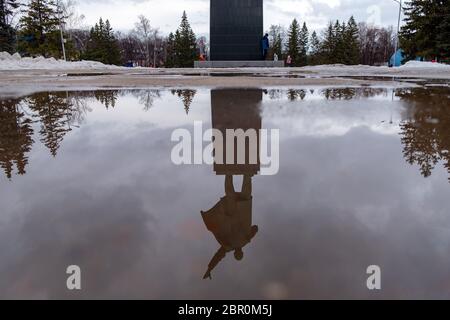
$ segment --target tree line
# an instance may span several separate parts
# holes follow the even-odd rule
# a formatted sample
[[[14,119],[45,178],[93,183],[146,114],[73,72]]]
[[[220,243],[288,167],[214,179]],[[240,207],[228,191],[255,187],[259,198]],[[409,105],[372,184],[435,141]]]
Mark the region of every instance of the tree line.
[[[405,13],[405,25],[401,28],[400,39],[401,46],[405,52],[407,59],[424,58],[428,60],[435,60],[439,61],[450,62],[450,0],[430,0],[426,1],[420,0],[409,0],[404,7]]]
[[[190,26],[186,12],[183,12],[179,28],[168,37],[162,36],[157,28],[152,27],[148,18],[143,15],[139,16],[134,28],[126,33],[114,31],[108,19],[101,18],[93,27],[87,28],[83,25],[84,16],[76,14],[76,3],[72,0],[0,0],[0,52],[5,51],[11,53],[19,52],[22,56],[37,56],[63,58],[63,41],[66,55],[68,60],[90,60],[97,61],[107,64],[152,67],[168,66],[173,67],[188,67],[192,66],[198,55],[197,37]],[[14,25],[13,20],[18,20]],[[20,18],[15,18],[20,14]]]
[[[108,19],[101,19],[89,29],[84,26],[84,17],[76,13],[76,0],[0,0],[0,51],[18,52],[23,56],[38,56],[62,58],[62,37],[63,39],[67,58],[71,60],[89,59],[109,64],[151,67],[192,67],[195,60],[207,56],[206,38],[196,36],[189,23],[186,12],[182,14],[180,26],[166,37],[158,29],[151,26],[149,19],[144,16],[139,16],[134,28],[128,32],[115,32]],[[386,64],[394,52],[398,34],[390,27],[382,27],[356,22],[353,16],[346,21],[331,21],[323,31],[310,30],[305,22],[294,19],[287,29],[279,25],[272,25],[268,31],[271,42],[271,51],[268,58],[286,59],[290,55],[293,66],[300,66],[324,64],[355,64],[378,65]],[[429,60],[448,61],[450,46],[450,0],[410,0],[405,2],[404,9],[405,20],[400,35],[400,43],[405,55],[405,60],[421,57]]]
[[[272,25],[268,32],[273,45],[271,58],[276,54],[280,58],[286,59],[289,55],[292,60],[292,65],[299,67],[309,65],[332,64],[340,64],[353,65],[357,64],[374,65],[381,65],[386,63],[394,52],[395,48],[396,35],[393,31],[392,27],[385,28],[356,22],[353,16],[346,22],[341,22],[338,20],[329,23],[326,29],[319,34],[315,31],[310,32],[305,21],[302,25],[295,18],[287,30],[283,27],[279,25]]]

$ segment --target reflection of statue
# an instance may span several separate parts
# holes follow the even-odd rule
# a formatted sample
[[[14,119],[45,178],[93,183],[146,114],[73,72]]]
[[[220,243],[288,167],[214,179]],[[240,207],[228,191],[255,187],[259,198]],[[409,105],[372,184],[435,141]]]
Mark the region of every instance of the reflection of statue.
[[[202,212],[202,217],[208,230],[212,232],[221,247],[209,263],[204,279],[211,278],[211,273],[225,257],[227,253],[234,251],[235,258],[239,261],[244,257],[243,248],[248,245],[258,232],[258,227],[252,225],[252,177],[260,171],[259,152],[261,121],[259,106],[262,99],[262,90],[243,90],[227,89],[225,90],[215,90],[211,91],[212,101],[212,108],[213,128],[221,131],[225,139],[224,146],[235,141],[227,141],[226,131],[230,129],[236,130],[241,129],[245,131],[252,129],[258,132],[255,140],[248,139],[245,143],[246,160],[244,164],[235,164],[226,163],[226,149],[221,153],[216,152],[214,169],[217,175],[225,175],[225,195],[213,208],[206,212]],[[236,192],[233,183],[233,176],[243,175],[243,183],[241,192]],[[253,151],[258,152],[257,163],[251,163],[249,154]],[[223,155],[223,159],[218,158],[218,153]]]
[[[208,270],[204,278],[211,278],[211,272],[220,262],[228,252],[234,251],[235,260],[242,260],[244,255],[243,249],[254,237],[258,231],[258,226],[252,226],[252,180],[251,176],[245,176],[241,192],[236,192],[234,188],[232,175],[227,175],[225,181],[225,195],[209,212],[202,212],[202,216],[206,226],[214,235],[221,247],[215,255],[208,266]]]

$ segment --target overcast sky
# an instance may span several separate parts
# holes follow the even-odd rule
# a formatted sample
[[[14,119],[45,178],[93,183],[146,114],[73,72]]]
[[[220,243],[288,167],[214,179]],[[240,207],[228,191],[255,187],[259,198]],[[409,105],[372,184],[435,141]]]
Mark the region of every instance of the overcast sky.
[[[182,11],[186,10],[193,29],[198,34],[207,34],[209,30],[209,0],[99,0],[95,1],[89,0],[78,0],[78,11],[86,16],[85,24],[89,26],[95,23],[101,17],[109,19],[114,29],[124,31],[133,28],[138,15],[143,14],[150,19],[152,26],[157,27],[166,34],[176,29],[179,24]],[[328,21],[332,19],[342,19],[346,20],[353,14],[358,21],[366,21],[381,25],[396,25],[398,16],[398,4],[392,0],[264,0],[265,29],[272,24],[280,24],[288,26],[294,17],[302,22],[306,21],[310,29],[320,30],[325,27]]]

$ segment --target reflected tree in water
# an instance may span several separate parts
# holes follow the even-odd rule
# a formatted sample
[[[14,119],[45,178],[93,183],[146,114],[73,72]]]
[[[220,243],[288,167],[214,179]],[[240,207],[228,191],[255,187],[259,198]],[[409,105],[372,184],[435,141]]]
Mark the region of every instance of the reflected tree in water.
[[[15,164],[19,175],[25,174],[28,161],[27,153],[31,151],[32,146],[34,142],[32,138],[33,132],[32,123],[32,119],[25,114],[20,105],[20,99],[13,99],[11,100],[0,100],[0,165],[3,169],[8,179],[12,179],[13,169]]]
[[[283,96],[283,90],[279,89],[270,89],[269,91],[268,89],[266,94],[267,94],[270,100],[281,100]]]
[[[438,163],[443,162],[450,175],[450,159],[449,155],[450,145],[450,93],[448,88],[435,88],[431,89],[419,88],[417,89],[406,89],[398,91],[397,94],[408,106],[407,115],[407,120],[401,124],[401,140],[404,147],[403,152],[405,158],[411,165],[416,164],[420,166],[420,171],[424,177],[429,177]]]
[[[290,91],[289,89],[287,93],[289,101],[304,100],[306,96],[306,90],[300,89],[302,90],[295,90],[291,89]]]
[[[320,92],[327,100],[350,100],[358,98],[369,98],[377,96],[383,96],[381,95],[388,96],[388,90],[383,88],[335,88],[333,89],[325,89]]]
[[[155,101],[156,100],[161,98],[161,92],[158,90],[131,90],[129,93],[138,99],[140,104],[144,106],[144,111],[148,111],[152,108]]]
[[[41,142],[49,149],[51,154],[55,157],[66,134],[74,127],[79,127],[85,120],[87,114],[93,110],[89,105],[89,101],[94,99],[100,102],[108,109],[115,106],[119,94],[119,90],[101,90],[101,91],[47,92],[37,93],[25,98],[7,99],[0,100],[0,165],[9,179],[11,179],[15,164],[19,174],[25,174],[28,161],[26,154],[30,152],[34,142],[32,137],[34,133],[32,123],[39,123],[40,127],[39,133]],[[140,103],[144,105],[145,110],[151,109],[154,99],[161,97],[159,90],[134,90],[133,95],[139,98]],[[188,108],[196,92],[187,92],[183,90],[178,94],[186,103]]]
[[[89,98],[89,94],[86,94],[86,92],[68,92],[67,94],[68,100],[67,104],[71,112],[68,114],[69,118],[69,124],[73,126],[79,127],[85,120],[88,113],[94,110],[88,105]]]
[[[115,90],[101,90],[97,91],[94,91],[93,93],[96,100],[103,104],[108,110],[110,107],[114,108],[116,104],[118,97],[119,91]]]
[[[354,88],[339,88],[337,89],[326,89],[322,90],[322,95],[328,100],[350,100],[356,97],[356,89]]]
[[[197,92],[196,90],[184,89],[181,89],[177,90],[173,90],[170,92],[174,95],[177,95],[182,101],[187,115],[188,113],[189,115],[190,107]]]
[[[25,99],[30,109],[34,113],[33,117],[37,118],[40,123],[40,129],[39,133],[41,138],[41,142],[49,149],[51,154],[55,157],[62,141],[67,132],[71,131],[70,123],[72,116],[72,106],[70,103],[67,92],[57,92],[51,93],[45,92],[32,95],[31,97]]]

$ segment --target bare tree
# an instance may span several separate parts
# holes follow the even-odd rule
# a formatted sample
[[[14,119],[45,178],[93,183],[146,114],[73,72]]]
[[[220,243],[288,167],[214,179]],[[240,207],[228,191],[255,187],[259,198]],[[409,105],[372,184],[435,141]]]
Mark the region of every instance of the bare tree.
[[[138,16],[138,22],[135,23],[135,27],[134,31],[139,39],[143,42],[145,49],[146,56],[147,66],[150,66],[151,62],[151,56],[150,52],[151,40],[152,36],[154,36],[154,30],[152,30],[149,19],[143,15]]]
[[[394,52],[395,48],[396,35],[394,32],[392,27],[384,28],[365,24],[367,23],[360,23],[359,26],[360,47],[361,63],[368,65],[379,65],[387,63]]]
[[[78,4],[76,0],[64,0],[66,1],[61,1],[60,5],[64,18],[65,26],[68,31],[72,30],[81,29],[86,29],[86,28],[83,23],[85,19],[85,15],[84,14],[80,14],[76,9]]]

